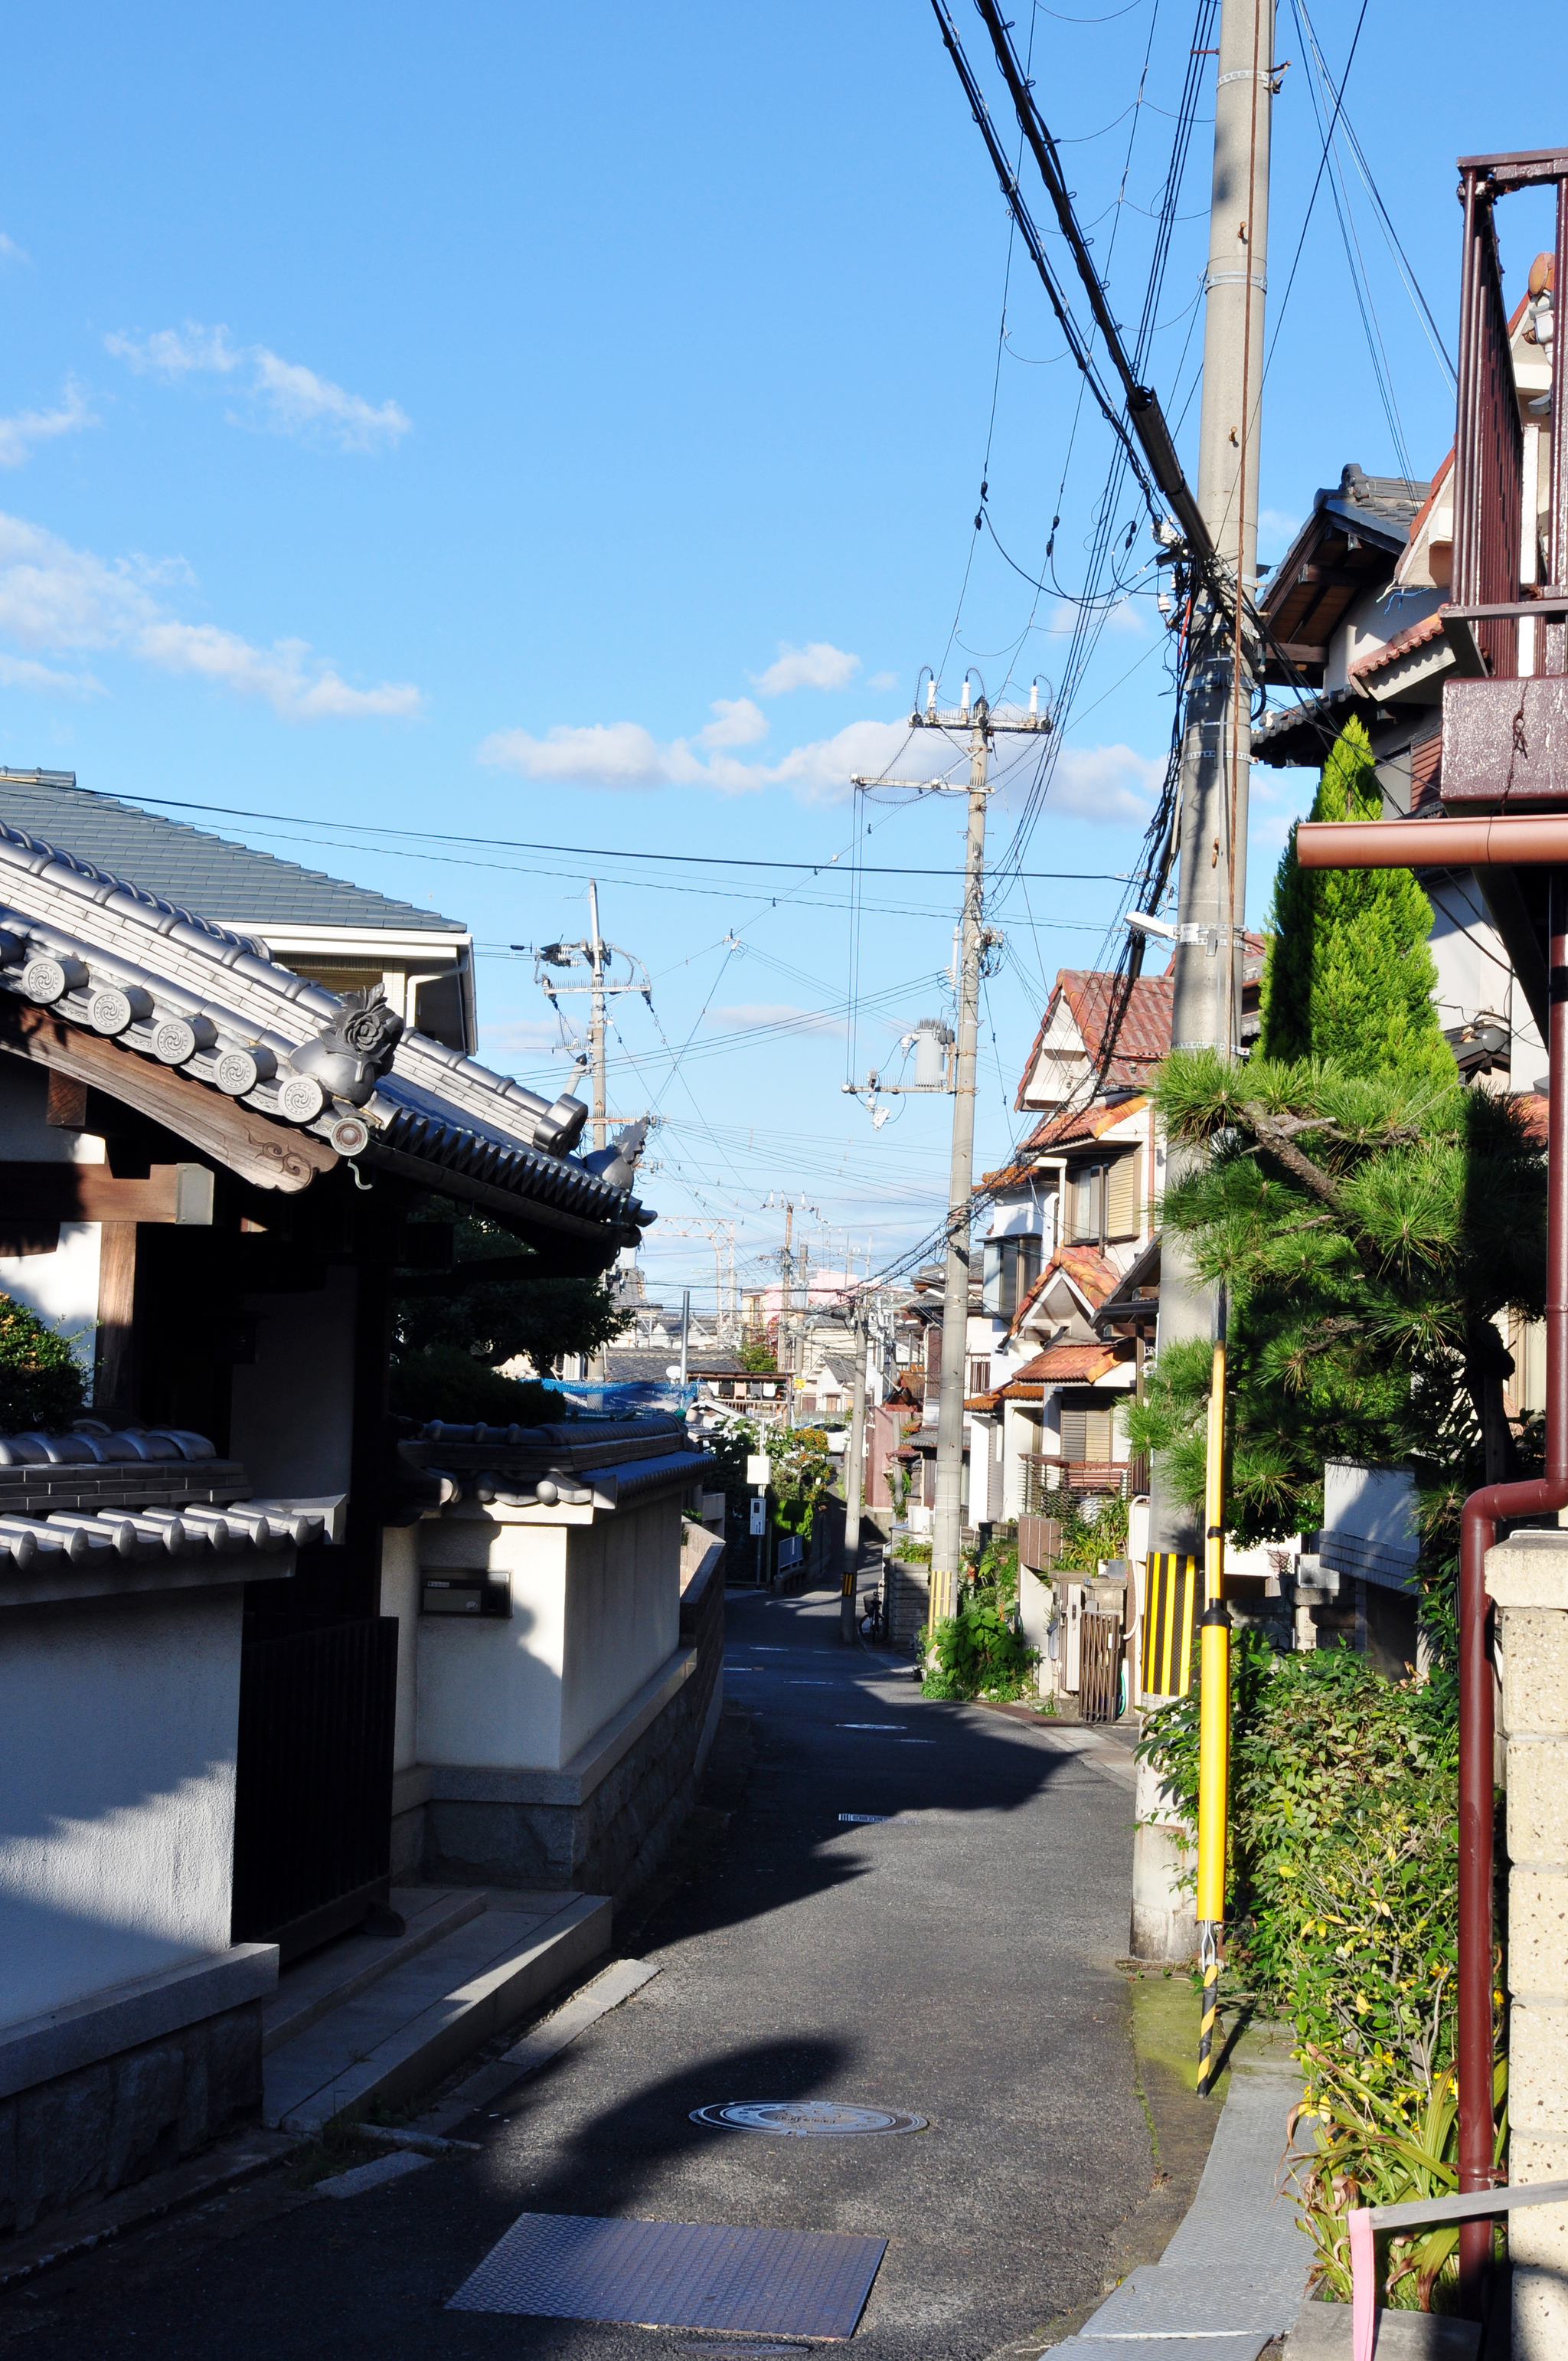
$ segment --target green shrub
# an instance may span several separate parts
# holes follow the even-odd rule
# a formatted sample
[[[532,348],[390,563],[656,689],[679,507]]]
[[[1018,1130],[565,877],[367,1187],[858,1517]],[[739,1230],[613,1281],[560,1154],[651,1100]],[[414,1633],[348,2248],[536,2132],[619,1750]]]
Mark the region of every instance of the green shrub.
[[[0,1295],[0,1432],[10,1433],[34,1428],[55,1430],[65,1428],[83,1411],[85,1377],[69,1342],[57,1328],[15,1300]]]
[[[1275,1657],[1256,1632],[1233,1635],[1231,1806],[1229,1818],[1227,1979],[1288,2011],[1321,2152],[1311,2165],[1308,2227],[1317,2246],[1316,2284],[1345,2293],[1345,2212],[1354,2203],[1406,2202],[1454,2184],[1453,2064],[1457,1906],[1456,1734],[1448,1684],[1390,1684],[1347,1649]],[[1140,1749],[1165,1774],[1182,1817],[1196,1822],[1199,1698],[1194,1692],[1152,1717]],[[1427,2306],[1452,2281],[1452,2241],[1424,2237],[1400,2248],[1390,2301]]]
[[[505,1378],[459,1345],[437,1343],[402,1354],[391,1363],[389,1400],[391,1411],[423,1421],[439,1420],[457,1424],[477,1422],[533,1426],[567,1420],[576,1415],[567,1396],[539,1381]]]
[[[922,1692],[928,1697],[951,1699],[1014,1699],[1023,1695],[1037,1656],[1018,1637],[993,1598],[965,1606],[956,1617],[938,1623],[929,1634],[930,1653],[936,1660],[926,1674]]]

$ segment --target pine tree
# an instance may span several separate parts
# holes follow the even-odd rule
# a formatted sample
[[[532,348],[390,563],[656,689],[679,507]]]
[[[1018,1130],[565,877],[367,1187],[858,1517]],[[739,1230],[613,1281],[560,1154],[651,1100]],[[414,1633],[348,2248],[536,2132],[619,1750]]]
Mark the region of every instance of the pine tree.
[[[1303,871],[1298,862],[1294,825],[1276,878],[1269,947],[1262,986],[1261,1058],[1285,1063],[1310,1057],[1331,1060],[1347,1073],[1451,1085],[1456,1071],[1432,1002],[1437,973],[1427,941],[1432,923],[1431,906],[1407,869]],[[1339,734],[1323,768],[1310,816],[1313,821],[1376,818],[1382,807],[1371,744],[1362,722],[1353,717]]]

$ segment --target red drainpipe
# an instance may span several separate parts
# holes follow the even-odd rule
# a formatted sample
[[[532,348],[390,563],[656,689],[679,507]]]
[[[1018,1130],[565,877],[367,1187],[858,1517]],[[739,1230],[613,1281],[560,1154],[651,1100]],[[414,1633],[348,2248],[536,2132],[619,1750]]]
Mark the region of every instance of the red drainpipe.
[[[1494,2185],[1492,2002],[1495,1782],[1494,1674],[1488,1646],[1489,1605],[1485,1587],[1485,1558],[1499,1522],[1568,1508],[1568,876],[1551,879],[1549,969],[1549,1213],[1545,1317],[1547,1358],[1546,1469],[1544,1478],[1480,1488],[1464,1502],[1461,1527],[1458,1945],[1458,2061],[1459,2184],[1463,2193]],[[1304,825],[1298,832],[1299,856],[1306,867],[1568,862],[1568,814],[1525,820],[1429,820]],[[1492,2251],[1493,2225],[1483,2220],[1461,2225],[1459,2249],[1462,2311],[1478,2319]],[[1487,830],[1489,845],[1456,851],[1458,829],[1472,837]],[[1372,860],[1355,858],[1366,839]]]

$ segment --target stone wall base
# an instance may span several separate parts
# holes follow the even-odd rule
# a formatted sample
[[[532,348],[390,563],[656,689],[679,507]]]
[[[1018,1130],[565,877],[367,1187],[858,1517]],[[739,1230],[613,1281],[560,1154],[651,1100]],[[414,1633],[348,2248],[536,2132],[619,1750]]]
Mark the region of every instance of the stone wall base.
[[[172,2167],[236,2125],[259,2117],[262,2095],[262,2003],[256,1999],[23,2090],[0,2102],[0,2235],[21,2235],[93,2203],[150,2173]]]
[[[652,1874],[691,1810],[719,1716],[724,1632],[723,1553],[721,1546],[682,1598],[681,1642],[697,1652],[692,1675],[589,1794],[576,1804],[475,1800],[435,1796],[393,1822],[395,1879],[400,1854],[411,1852],[420,1822],[419,1873],[431,1882],[591,1892],[623,1899]]]

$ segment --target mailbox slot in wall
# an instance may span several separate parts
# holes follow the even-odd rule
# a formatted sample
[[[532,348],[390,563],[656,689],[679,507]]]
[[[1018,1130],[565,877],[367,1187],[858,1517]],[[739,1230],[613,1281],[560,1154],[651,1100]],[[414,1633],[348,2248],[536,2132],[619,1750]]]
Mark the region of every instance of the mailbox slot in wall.
[[[448,1575],[424,1575],[422,1581],[421,1612],[425,1615],[510,1619],[511,1612],[510,1580],[505,1576],[496,1577],[484,1573],[457,1571]]]

